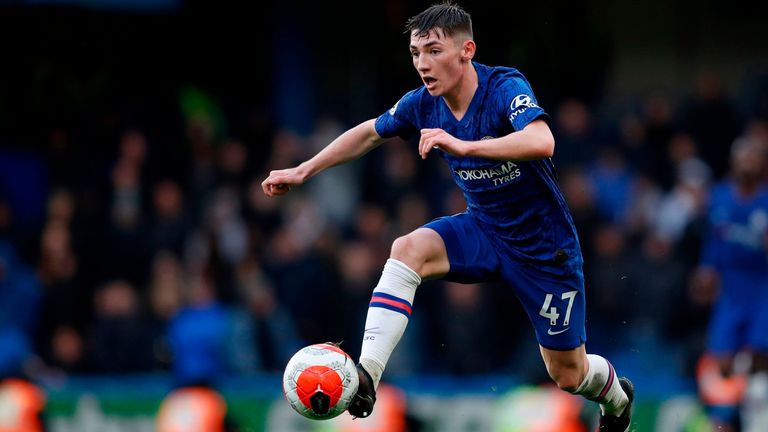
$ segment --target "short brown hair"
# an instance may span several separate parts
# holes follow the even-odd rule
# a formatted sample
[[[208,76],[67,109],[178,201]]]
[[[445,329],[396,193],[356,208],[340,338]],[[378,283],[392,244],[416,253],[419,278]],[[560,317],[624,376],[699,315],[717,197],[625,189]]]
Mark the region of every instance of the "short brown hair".
[[[452,36],[457,33],[465,33],[471,38],[473,34],[471,16],[466,11],[456,4],[451,2],[446,2],[435,4],[415,16],[411,17],[406,23],[406,33],[415,35],[420,37],[425,36],[432,30],[437,29],[441,29],[445,35]]]

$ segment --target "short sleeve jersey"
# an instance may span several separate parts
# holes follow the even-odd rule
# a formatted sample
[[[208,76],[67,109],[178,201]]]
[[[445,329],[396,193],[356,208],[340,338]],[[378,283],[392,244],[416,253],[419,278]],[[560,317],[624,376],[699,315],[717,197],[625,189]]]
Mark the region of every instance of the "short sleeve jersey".
[[[440,151],[449,166],[455,182],[463,192],[468,205],[468,211],[484,229],[497,247],[545,270],[557,274],[568,274],[581,269],[582,257],[574,224],[566,203],[558,186],[555,170],[551,159],[528,161],[503,161],[474,157],[457,157]],[[521,130],[534,120],[541,119],[549,120],[548,115],[539,105],[526,78],[516,68],[492,67],[473,62],[478,75],[478,87],[462,120],[457,120],[441,97],[431,96],[423,86],[406,94],[387,112],[378,117],[375,123],[377,133],[384,138],[398,136],[408,139],[416,135],[422,128],[441,128],[458,139],[473,141],[500,137]]]
[[[735,271],[753,274],[760,278],[768,277],[768,189],[764,186],[753,196],[749,198],[739,196],[736,187],[732,181],[725,181],[715,186],[711,194],[709,214],[710,230],[703,249],[702,265],[712,266],[722,272]],[[744,287],[749,290],[754,287]]]

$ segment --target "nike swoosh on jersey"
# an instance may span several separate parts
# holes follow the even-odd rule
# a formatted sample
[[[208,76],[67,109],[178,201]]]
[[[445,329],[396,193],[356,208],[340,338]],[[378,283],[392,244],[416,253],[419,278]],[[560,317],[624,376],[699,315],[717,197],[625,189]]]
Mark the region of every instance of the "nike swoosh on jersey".
[[[548,330],[548,334],[551,335],[555,335],[560,334],[568,330],[570,328],[568,327],[558,331],[553,331],[550,327]]]

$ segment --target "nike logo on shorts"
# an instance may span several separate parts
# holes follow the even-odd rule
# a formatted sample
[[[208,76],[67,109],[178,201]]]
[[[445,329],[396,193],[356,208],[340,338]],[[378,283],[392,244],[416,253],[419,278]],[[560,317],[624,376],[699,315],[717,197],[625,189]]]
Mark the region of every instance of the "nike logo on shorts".
[[[568,327],[558,331],[553,331],[552,328],[549,328],[547,333],[550,335],[557,335],[562,333],[568,330],[570,328]]]

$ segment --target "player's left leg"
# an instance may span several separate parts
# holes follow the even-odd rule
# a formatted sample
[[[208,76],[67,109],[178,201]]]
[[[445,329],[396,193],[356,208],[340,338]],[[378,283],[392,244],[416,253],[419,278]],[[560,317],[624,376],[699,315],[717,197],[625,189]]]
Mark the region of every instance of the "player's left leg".
[[[550,375],[560,388],[573,394],[581,395],[588,399],[599,403],[601,408],[600,431],[609,431],[624,432],[629,428],[634,390],[630,381],[625,378],[619,378],[610,362],[598,355],[586,353],[585,347],[582,345],[574,349],[568,350],[553,350],[540,346],[541,354]]]
[[[632,384],[625,378],[619,378],[611,364],[605,358],[592,354],[587,354],[584,345],[586,339],[585,318],[584,278],[581,270],[563,271],[559,274],[543,270],[508,256],[502,268],[504,280],[512,287],[526,310],[535,329],[541,353],[549,374],[561,389],[599,403],[601,408],[600,431],[623,432],[629,428],[633,393]]]

